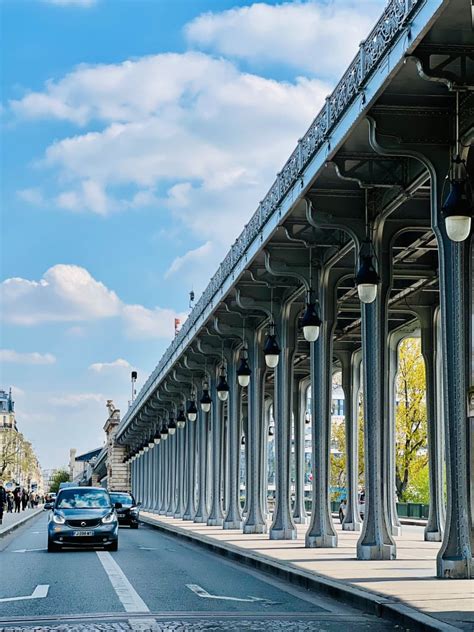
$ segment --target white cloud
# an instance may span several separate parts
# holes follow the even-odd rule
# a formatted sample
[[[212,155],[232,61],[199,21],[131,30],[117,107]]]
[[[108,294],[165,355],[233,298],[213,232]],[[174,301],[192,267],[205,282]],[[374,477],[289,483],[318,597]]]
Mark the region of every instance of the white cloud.
[[[369,32],[376,18],[380,15],[385,0],[334,0],[327,2],[289,2],[273,5],[259,3],[215,13],[207,12],[192,20],[185,28],[187,39],[192,44],[228,56],[252,62],[261,67],[269,64],[293,68],[300,72],[309,73],[321,77],[332,77],[342,72],[355,54],[358,44]]]
[[[0,349],[0,361],[28,365],[45,365],[54,364],[56,361],[56,357],[52,354],[48,353],[44,354],[36,352],[22,353],[7,349]]]
[[[129,337],[137,339],[158,338],[166,338],[171,339],[174,335],[174,322],[175,318],[179,318],[182,324],[186,318],[186,313],[178,314],[174,310],[159,308],[149,309],[141,305],[128,305],[123,308],[123,317],[125,330]]]
[[[59,396],[54,396],[49,398],[49,403],[54,406],[66,407],[70,407],[74,408],[89,403],[105,403],[107,398],[103,395],[99,393],[74,393],[72,394],[67,394]]]
[[[176,257],[172,262],[165,274],[165,278],[169,278],[181,270],[185,266],[188,264],[195,264],[200,262],[204,259],[207,259],[211,253],[213,245],[211,241],[207,241],[206,243],[193,250],[188,251],[185,255]]]
[[[87,270],[79,266],[59,264],[48,269],[40,281],[33,281],[21,278],[6,279],[1,285],[2,305],[2,316],[5,321],[13,324],[29,326],[44,323],[93,321],[115,317],[120,319],[127,335],[133,338],[172,338],[174,334],[174,317],[180,317],[183,321],[185,317],[170,309],[157,307],[150,309],[140,305],[128,305],[122,302],[114,291],[109,289],[102,283],[93,278]],[[85,331],[80,327],[74,326],[67,331],[73,335],[82,335]]]
[[[26,188],[17,192],[18,197],[24,201],[30,204],[35,205],[39,205],[43,204],[44,200],[43,196],[41,192],[38,188]]]
[[[125,360],[119,357],[117,360],[110,362],[105,362],[101,363],[99,362],[91,364],[88,368],[93,371],[97,373],[107,372],[110,370],[129,368],[132,366]]]
[[[39,281],[32,281],[18,277],[7,279],[1,283],[3,310],[3,317],[8,322],[20,325],[31,325],[43,322],[58,322],[92,320],[114,316],[120,313],[121,303],[115,292],[111,291],[102,283],[94,279],[87,270],[81,267],[72,265],[58,264],[47,270],[43,278]]]
[[[62,188],[54,198],[56,205],[70,211],[89,211],[104,215],[114,211],[153,205],[163,211],[171,212],[177,223],[202,238],[202,226],[206,225],[206,237],[228,246],[250,216],[294,145],[297,137],[303,133],[321,105],[330,87],[316,79],[297,78],[294,82],[280,82],[240,71],[233,63],[196,52],[181,54],[161,54],[113,65],[81,66],[59,80],[47,82],[43,91],[28,94],[22,99],[10,103],[19,117],[64,119],[83,127],[93,122],[95,130],[60,139],[50,145],[39,164],[57,172]]]

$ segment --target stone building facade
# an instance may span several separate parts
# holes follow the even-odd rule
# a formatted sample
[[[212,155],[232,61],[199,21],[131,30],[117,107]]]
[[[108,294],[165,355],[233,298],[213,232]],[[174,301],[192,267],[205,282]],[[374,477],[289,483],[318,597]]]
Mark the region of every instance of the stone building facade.
[[[112,400],[108,400],[107,405],[109,416],[104,426],[104,430],[106,434],[106,465],[107,487],[110,491],[117,490],[130,491],[131,487],[130,474],[130,469],[129,465],[124,463],[124,459],[127,454],[127,448],[119,445],[116,441],[116,434],[118,426],[120,422],[120,410],[115,408]]]

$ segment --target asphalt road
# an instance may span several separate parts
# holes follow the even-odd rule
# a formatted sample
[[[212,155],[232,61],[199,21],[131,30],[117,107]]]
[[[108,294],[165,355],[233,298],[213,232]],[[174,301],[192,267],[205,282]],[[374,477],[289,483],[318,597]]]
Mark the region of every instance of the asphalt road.
[[[374,631],[402,631],[401,627],[366,614],[323,596],[291,586],[268,575],[254,571],[209,552],[145,526],[135,530],[120,528],[119,552],[113,553],[98,550],[70,550],[54,553],[46,552],[46,529],[47,517],[46,512],[0,541],[0,630],[32,629],[39,630],[138,630],[227,631],[264,630],[270,632],[284,630],[320,632],[332,632],[350,628],[351,632]]]

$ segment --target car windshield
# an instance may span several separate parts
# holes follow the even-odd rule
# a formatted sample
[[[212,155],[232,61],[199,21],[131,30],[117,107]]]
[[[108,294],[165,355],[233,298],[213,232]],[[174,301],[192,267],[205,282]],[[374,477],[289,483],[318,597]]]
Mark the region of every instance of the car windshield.
[[[127,494],[111,493],[110,496],[113,504],[114,503],[120,503],[124,506],[131,506],[135,504],[133,499],[131,495]]]
[[[68,489],[60,492],[57,502],[56,507],[62,509],[103,508],[110,507],[110,502],[108,494],[102,490],[76,490]]]

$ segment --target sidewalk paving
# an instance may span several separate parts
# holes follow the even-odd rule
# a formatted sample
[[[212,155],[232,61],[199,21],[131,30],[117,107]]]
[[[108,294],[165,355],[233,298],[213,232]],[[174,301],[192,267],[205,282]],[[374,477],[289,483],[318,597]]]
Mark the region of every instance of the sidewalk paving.
[[[35,516],[42,512],[42,506],[34,509],[28,508],[23,511],[19,513],[3,513],[3,521],[0,527],[0,537],[9,533],[13,530],[25,523]]]
[[[412,527],[405,528],[405,533],[395,538],[397,546],[397,559],[389,561],[362,561],[355,558],[356,542],[360,534],[342,530],[337,522],[338,548],[312,549],[304,547],[304,536],[308,525],[298,525],[298,538],[294,540],[269,540],[268,535],[245,535],[239,530],[229,530],[180,520],[142,511],[139,517],[142,521],[180,536],[189,538],[222,553],[313,588],[318,588],[371,612],[393,617],[414,630],[442,630],[446,632],[456,629],[474,630],[474,582],[467,580],[444,580],[436,578],[436,554],[441,544],[423,541],[423,530]]]

